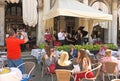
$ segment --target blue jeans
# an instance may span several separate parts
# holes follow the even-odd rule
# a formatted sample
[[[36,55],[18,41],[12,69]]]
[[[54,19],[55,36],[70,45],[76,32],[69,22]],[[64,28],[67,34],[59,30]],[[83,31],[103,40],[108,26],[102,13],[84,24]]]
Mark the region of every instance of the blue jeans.
[[[8,59],[8,66],[11,67],[16,67],[23,63],[23,61],[20,57],[20,59],[14,60]],[[22,66],[18,68],[21,70],[22,74],[24,73],[24,67]]]

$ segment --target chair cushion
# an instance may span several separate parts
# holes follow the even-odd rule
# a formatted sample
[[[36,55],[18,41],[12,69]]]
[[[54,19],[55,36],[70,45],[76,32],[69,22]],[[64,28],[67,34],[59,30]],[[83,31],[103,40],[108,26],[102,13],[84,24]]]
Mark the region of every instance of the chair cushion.
[[[31,76],[28,77],[28,74],[23,74],[22,76],[22,80],[20,81],[27,81],[31,79],[33,77]]]

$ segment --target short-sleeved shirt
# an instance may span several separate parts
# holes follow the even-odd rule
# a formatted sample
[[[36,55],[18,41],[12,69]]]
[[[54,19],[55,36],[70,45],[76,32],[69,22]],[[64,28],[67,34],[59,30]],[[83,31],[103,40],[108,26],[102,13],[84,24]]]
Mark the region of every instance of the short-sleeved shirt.
[[[59,32],[58,35],[58,40],[65,40],[65,36],[63,32]]]
[[[101,58],[100,62],[104,65],[102,65],[102,69],[105,73],[106,72],[105,65],[104,63],[107,62],[116,62],[117,63],[118,62],[116,58],[111,56],[112,57],[105,57]],[[116,70],[117,72],[117,67]]]
[[[12,60],[16,60],[20,58],[21,54],[20,44],[24,44],[24,40],[22,39],[21,39],[14,37],[8,37],[7,39],[6,37],[6,42],[7,54],[7,58]]]

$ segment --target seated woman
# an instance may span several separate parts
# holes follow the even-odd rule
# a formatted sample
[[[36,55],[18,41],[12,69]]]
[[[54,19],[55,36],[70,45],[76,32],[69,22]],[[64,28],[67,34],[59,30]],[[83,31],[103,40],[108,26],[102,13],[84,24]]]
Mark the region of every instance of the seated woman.
[[[63,69],[72,70],[73,68],[73,64],[69,59],[68,61],[69,57],[69,56],[67,52],[62,52],[60,55],[60,60],[59,58],[56,64],[56,69]]]
[[[73,74],[76,76],[76,81],[80,81],[83,77],[84,79],[85,77],[85,73],[90,70],[91,70],[91,62],[89,57],[88,56],[88,55],[84,49],[80,49],[78,52],[78,57],[77,55],[76,61],[80,66],[81,67],[81,71]],[[93,72],[89,72],[87,75],[88,78],[92,78],[94,76]],[[80,80],[79,80],[79,79],[80,79]]]
[[[63,51],[62,53],[61,51],[60,58],[56,64],[56,68],[54,69],[62,69],[71,70],[72,71],[74,67],[73,68],[73,64],[69,59],[68,61],[69,57],[68,53]],[[71,76],[70,81],[74,81],[72,77]]]
[[[54,48],[50,48],[50,47],[46,49],[46,53],[43,57],[43,62],[45,65],[44,64],[45,68],[45,72],[46,71],[50,73],[55,73],[55,70],[54,72],[56,65],[56,63],[57,59],[54,54]]]
[[[52,64],[56,64],[57,59],[56,58],[53,54],[55,54],[52,52],[54,52],[53,48],[49,48],[46,50],[46,54],[44,56],[45,62],[47,66],[50,66]]]
[[[117,58],[116,58],[112,56],[112,50],[107,49],[105,52],[105,56],[102,58],[101,58],[99,62],[103,63],[106,62],[110,61],[117,62]]]
[[[50,48],[50,52],[56,59],[57,61],[59,57],[59,51],[58,51],[56,46]]]
[[[101,62],[103,64],[102,71],[105,72],[106,72],[105,66],[104,63],[107,62],[112,62],[110,61],[118,63],[117,62],[117,58],[116,58],[112,56],[111,57],[112,50],[107,49],[105,53],[105,56],[102,58],[101,58],[99,62]],[[115,71],[117,71],[117,66],[116,69]]]

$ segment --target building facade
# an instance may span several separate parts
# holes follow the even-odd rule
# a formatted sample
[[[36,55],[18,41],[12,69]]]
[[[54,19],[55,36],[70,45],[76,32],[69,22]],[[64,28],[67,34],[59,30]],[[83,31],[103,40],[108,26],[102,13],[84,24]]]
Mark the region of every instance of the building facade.
[[[70,33],[75,30],[80,26],[84,26],[86,28],[83,30],[89,31],[88,33],[89,37],[93,34],[97,34],[101,39],[104,43],[114,43],[115,45],[119,45],[120,43],[120,37],[119,32],[120,34],[120,28],[119,24],[120,20],[120,0],[78,0],[78,1],[83,3],[87,5],[102,11],[105,13],[112,14],[113,18],[113,21],[103,22],[92,24],[92,28],[89,27],[90,23],[87,19],[82,18],[70,17],[61,16],[51,19],[45,23],[43,20],[43,15],[49,12],[49,11],[54,5],[56,1],[57,0],[38,0],[38,23],[35,28],[31,27],[26,27],[28,28],[28,32],[34,37],[36,37],[36,39],[37,45],[38,45],[43,42],[44,42],[44,35],[45,29],[48,29],[52,32],[50,33],[54,33],[54,31],[58,32],[60,28],[61,28],[69,32]],[[23,24],[22,17],[22,4],[21,0],[20,1],[17,5],[15,4],[9,4],[4,1],[6,0],[0,0],[0,37],[1,37],[0,41],[0,45],[5,45],[5,44],[4,40],[7,33],[11,27],[16,28],[21,24]]]

